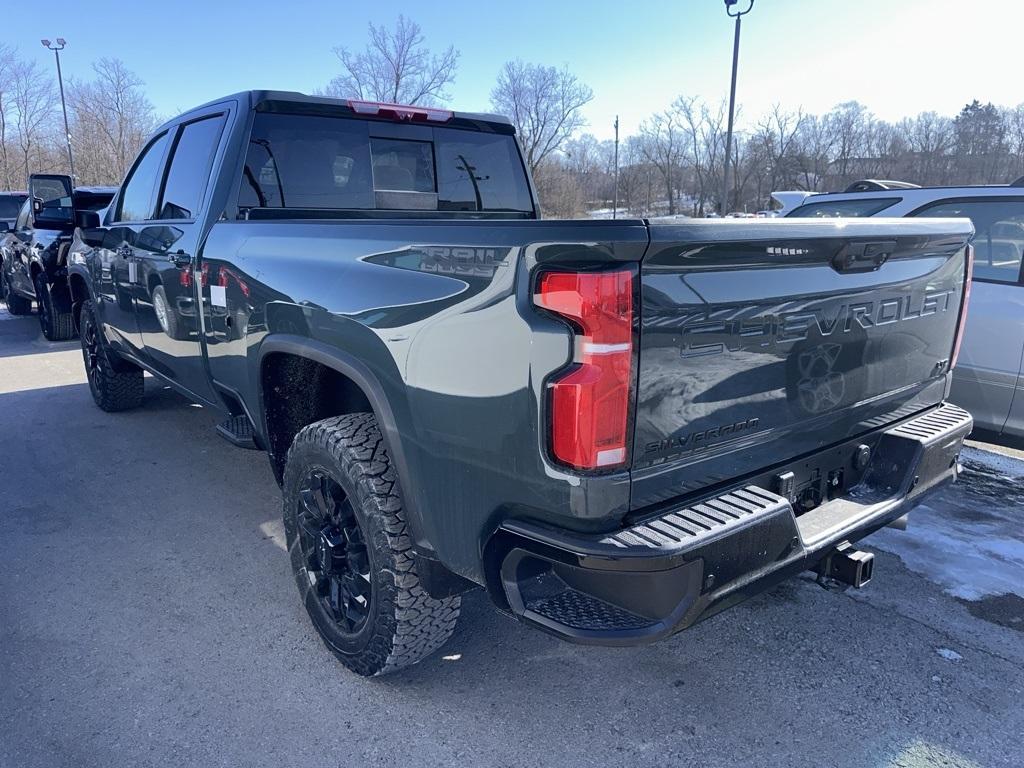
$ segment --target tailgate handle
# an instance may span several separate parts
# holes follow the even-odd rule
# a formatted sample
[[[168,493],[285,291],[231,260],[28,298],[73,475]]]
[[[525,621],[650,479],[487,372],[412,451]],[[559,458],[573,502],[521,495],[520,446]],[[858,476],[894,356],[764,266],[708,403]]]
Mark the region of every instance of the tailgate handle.
[[[858,242],[848,242],[838,251],[832,261],[832,267],[838,272],[863,272],[874,271],[880,268],[887,260],[896,247],[896,241],[890,240],[888,241]]]

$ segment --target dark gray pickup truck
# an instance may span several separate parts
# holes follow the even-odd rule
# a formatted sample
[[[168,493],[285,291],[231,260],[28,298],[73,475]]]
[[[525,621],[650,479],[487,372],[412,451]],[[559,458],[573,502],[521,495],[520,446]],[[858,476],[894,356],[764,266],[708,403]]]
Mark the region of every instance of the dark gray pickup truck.
[[[144,370],[225,417],[218,431],[234,443],[264,449],[283,491],[287,544],[301,596],[318,632],[346,666],[362,674],[381,674],[420,660],[450,637],[466,590],[482,585],[500,610],[559,637],[583,643],[628,644],[660,639],[801,570],[856,587],[871,578],[872,556],[852,546],[859,538],[900,519],[929,492],[954,479],[970,415],[945,403],[965,305],[971,224],[966,220],[542,221],[512,127],[500,117],[258,91],[226,97],[169,121],[146,146],[103,217],[83,212],[70,255],[70,282],[91,391],[99,407],[113,411],[142,404]]]

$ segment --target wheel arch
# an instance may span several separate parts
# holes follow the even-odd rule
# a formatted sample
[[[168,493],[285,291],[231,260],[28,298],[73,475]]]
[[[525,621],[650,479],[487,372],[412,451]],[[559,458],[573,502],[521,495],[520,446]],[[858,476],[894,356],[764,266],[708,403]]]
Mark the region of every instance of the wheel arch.
[[[374,414],[382,432],[402,489],[408,523],[418,550],[432,552],[433,546],[418,535],[423,529],[421,514],[409,464],[395,410],[380,379],[368,365],[352,354],[319,341],[296,335],[282,334],[269,337],[262,342],[258,354],[257,374],[258,428],[264,436],[276,480],[281,483],[287,450],[295,434],[307,424],[324,418],[367,409]],[[328,385],[342,382],[354,389],[347,392],[349,408],[335,412],[314,405],[302,418],[282,424],[278,420],[281,415],[268,408],[268,386],[276,386],[273,377],[274,366],[286,359],[303,361],[303,365],[319,365],[341,378],[327,381]]]

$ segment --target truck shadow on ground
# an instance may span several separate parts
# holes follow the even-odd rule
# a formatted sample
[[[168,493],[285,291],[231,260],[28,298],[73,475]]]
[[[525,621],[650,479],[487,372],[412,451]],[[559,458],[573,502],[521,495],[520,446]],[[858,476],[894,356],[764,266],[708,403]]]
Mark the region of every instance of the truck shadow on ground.
[[[1012,754],[1014,737],[1024,726],[1019,706],[1019,664],[958,646],[961,663],[935,653],[956,642],[938,630],[865,602],[826,592],[805,578],[796,579],[658,645],[628,649],[584,648],[566,644],[496,614],[481,591],[466,595],[460,629],[436,656],[409,670],[380,680],[363,680],[346,671],[320,644],[299,601],[279,535],[280,496],[263,453],[233,449],[214,435],[215,415],[190,403],[154,380],[147,380],[145,405],[134,412],[107,415],[96,409],[84,384],[0,394],[0,407],[14,433],[25,435],[25,449],[7,456],[0,502],[0,591],[16,598],[0,614],[0,640],[11,652],[11,690],[18,691],[20,718],[61,719],[63,739],[101,751],[112,730],[130,732],[139,718],[163,722],[182,741],[195,722],[227,717],[233,726],[205,757],[258,754],[280,764],[311,744],[333,749],[331,735],[356,731],[355,757],[376,755],[383,721],[411,753],[428,743],[441,764],[804,765],[993,764],[991,754]],[[967,611],[888,555],[880,555],[876,588],[896,600],[933,600],[937,611]],[[58,619],[48,614],[69,582],[76,592]],[[41,459],[54,444],[62,447],[60,477]],[[57,632],[68,647],[56,655],[47,649]],[[78,628],[70,639],[58,628],[70,623]],[[313,691],[318,718],[306,717]],[[409,764],[396,755],[384,764]]]

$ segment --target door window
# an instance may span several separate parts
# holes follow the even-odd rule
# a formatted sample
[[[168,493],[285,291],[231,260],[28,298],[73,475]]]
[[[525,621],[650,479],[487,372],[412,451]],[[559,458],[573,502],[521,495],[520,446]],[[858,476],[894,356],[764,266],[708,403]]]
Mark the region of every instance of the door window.
[[[936,217],[966,217],[971,219],[975,228],[973,243],[975,248],[975,263],[973,275],[975,279],[1004,283],[1016,283],[1020,282],[1022,257],[1024,253],[1024,200],[990,200],[949,200],[936,202],[914,213],[913,216]]]
[[[210,171],[225,119],[222,114],[186,124],[181,130],[172,155],[157,219],[194,219],[198,213],[210,175]]]
[[[116,220],[125,222],[144,221],[152,219],[155,206],[156,192],[168,139],[166,131],[150,143],[130,174],[122,189]]]

